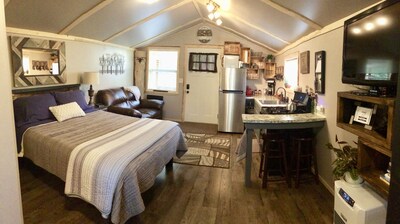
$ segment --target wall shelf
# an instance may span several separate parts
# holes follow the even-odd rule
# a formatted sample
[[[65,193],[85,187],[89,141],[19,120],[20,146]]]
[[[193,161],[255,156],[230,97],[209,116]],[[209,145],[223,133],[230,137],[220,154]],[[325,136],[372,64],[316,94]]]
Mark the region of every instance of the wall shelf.
[[[357,164],[360,175],[367,182],[382,196],[387,199],[389,191],[389,185],[383,182],[380,178],[381,175],[387,172],[388,165],[391,160],[392,155],[391,146],[392,136],[394,107],[395,99],[393,98],[388,98],[365,96],[355,94],[351,92],[338,92],[337,121],[337,126],[358,136],[358,160]],[[349,124],[351,116],[354,115],[357,106],[361,106],[371,108],[377,108],[376,115],[373,115],[371,123],[372,130],[364,129],[364,125],[356,122]]]

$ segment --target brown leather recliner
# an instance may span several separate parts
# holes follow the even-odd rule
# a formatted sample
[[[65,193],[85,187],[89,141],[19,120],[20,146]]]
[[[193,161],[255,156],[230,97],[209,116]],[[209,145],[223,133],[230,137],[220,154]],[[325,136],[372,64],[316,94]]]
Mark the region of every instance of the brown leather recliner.
[[[123,87],[119,88],[99,90],[96,95],[96,104],[98,105],[107,106],[107,111],[130,116],[141,118],[151,118],[162,119],[162,112],[164,101],[156,99],[143,99],[141,98],[139,89],[135,86],[131,87]]]

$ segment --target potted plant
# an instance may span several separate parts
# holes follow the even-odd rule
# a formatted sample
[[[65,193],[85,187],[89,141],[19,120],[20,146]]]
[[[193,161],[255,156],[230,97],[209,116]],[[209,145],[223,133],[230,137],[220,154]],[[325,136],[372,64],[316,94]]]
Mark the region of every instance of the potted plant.
[[[274,56],[272,54],[268,54],[266,57],[267,62],[272,62],[274,60]]]
[[[357,161],[358,151],[356,147],[353,147],[344,141],[339,141],[336,135],[336,142],[339,147],[335,147],[330,143],[327,144],[328,149],[332,150],[335,154],[337,158],[333,161],[332,165],[334,166],[333,170],[333,174],[335,179],[339,179],[343,178],[347,182],[353,184],[359,184],[363,182],[363,180],[358,174],[357,165]]]

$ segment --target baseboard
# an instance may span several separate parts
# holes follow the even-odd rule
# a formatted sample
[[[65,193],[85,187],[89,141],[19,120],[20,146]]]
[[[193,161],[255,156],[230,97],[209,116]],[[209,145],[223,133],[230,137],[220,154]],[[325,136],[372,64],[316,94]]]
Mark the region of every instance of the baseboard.
[[[169,118],[163,117],[163,120],[166,120],[178,122],[182,122],[182,120],[180,119],[173,118]]]
[[[320,183],[322,183],[329,192],[333,195],[334,195],[334,190],[323,178],[319,175],[318,174]]]

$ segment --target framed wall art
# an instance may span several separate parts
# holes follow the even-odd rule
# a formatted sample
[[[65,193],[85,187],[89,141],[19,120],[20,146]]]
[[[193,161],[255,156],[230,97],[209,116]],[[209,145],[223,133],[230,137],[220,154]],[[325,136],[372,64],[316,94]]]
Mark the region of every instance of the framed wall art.
[[[300,72],[303,74],[309,74],[310,70],[310,51],[306,51],[301,53],[300,54]]]
[[[11,52],[12,69],[14,80],[14,87],[23,87],[43,85],[47,85],[62,84],[66,83],[66,57],[65,42],[61,41],[56,41],[44,39],[26,37],[12,36],[10,38]]]

